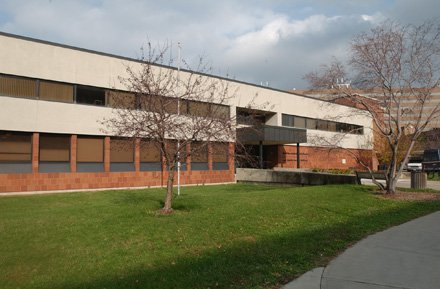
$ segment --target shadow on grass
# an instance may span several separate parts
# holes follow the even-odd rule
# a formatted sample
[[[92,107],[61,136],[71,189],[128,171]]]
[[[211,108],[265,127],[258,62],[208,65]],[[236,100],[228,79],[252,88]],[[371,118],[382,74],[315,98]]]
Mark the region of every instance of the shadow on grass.
[[[284,284],[312,268],[325,265],[329,260],[351,244],[374,232],[434,211],[440,209],[440,204],[430,203],[408,203],[405,207],[378,212],[369,215],[354,217],[351,221],[304,232],[289,232],[284,235],[273,236],[262,239],[248,238],[236,242],[234,246],[225,248],[221,247],[198,253],[194,252],[189,256],[177,257],[154,267],[143,267],[141,263],[138,268],[124,268],[117,272],[117,276],[106,276],[93,280],[79,280],[75,283],[52,285],[52,289],[111,288],[215,288],[271,288],[275,285]]]

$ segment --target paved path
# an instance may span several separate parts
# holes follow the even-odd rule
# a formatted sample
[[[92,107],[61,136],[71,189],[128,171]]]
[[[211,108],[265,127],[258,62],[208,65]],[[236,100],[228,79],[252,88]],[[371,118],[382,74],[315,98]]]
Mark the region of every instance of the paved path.
[[[440,181],[427,181],[427,188],[433,189],[436,190],[440,190]],[[410,188],[410,179],[399,179],[397,185],[397,187],[408,188]],[[367,185],[374,185],[371,180],[363,179],[362,178],[361,183]],[[380,181],[383,182],[384,184],[384,181]],[[440,286],[439,287],[440,289]]]
[[[283,287],[285,289],[440,289],[440,212],[434,213],[370,236],[350,248],[336,258],[325,268],[317,268],[307,273]]]

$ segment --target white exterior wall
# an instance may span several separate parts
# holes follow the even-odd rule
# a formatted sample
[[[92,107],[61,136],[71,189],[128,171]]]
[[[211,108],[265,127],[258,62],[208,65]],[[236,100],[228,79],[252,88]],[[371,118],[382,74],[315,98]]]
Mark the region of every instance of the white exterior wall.
[[[57,102],[33,100],[10,97],[4,97],[0,96],[0,130],[57,133],[73,134],[96,135],[105,135],[104,131],[105,127],[99,122],[111,116],[111,108],[88,105],[77,105]]]
[[[117,77],[127,77],[126,68],[128,64],[133,69],[140,67],[140,63],[116,57],[18,38],[0,34],[0,73],[78,84],[120,89],[125,89],[119,81]],[[0,96],[0,130],[30,131],[77,134],[103,135],[103,128],[99,121],[111,115],[111,108],[86,105],[81,105],[6,97]],[[276,112],[275,116],[270,119],[267,124],[281,126],[281,113],[314,118],[335,120],[363,126],[365,135],[350,135],[342,141],[345,148],[371,148],[371,119],[362,116],[340,118],[344,115],[353,115],[353,108],[331,104],[319,100],[248,84],[230,81],[231,91],[237,88],[236,96],[232,104],[232,113],[235,113],[235,106],[245,107],[251,102],[255,103],[255,108]],[[308,137],[315,135],[330,138],[336,133],[314,130],[308,130]],[[186,77],[183,71],[181,77]]]

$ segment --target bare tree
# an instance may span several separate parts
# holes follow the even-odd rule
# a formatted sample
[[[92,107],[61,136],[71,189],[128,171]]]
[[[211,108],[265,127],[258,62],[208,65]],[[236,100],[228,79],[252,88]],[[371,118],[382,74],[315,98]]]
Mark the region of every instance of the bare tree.
[[[156,49],[149,43],[147,49],[143,50],[139,65],[135,64],[126,68],[128,77],[121,77],[120,81],[125,85],[127,92],[114,92],[109,95],[114,107],[112,117],[103,121],[108,131],[116,135],[148,141],[159,149],[165,161],[166,167],[168,173],[166,194],[162,213],[167,214],[172,213],[173,188],[178,165],[188,157],[201,152],[206,152],[208,144],[212,142],[233,142],[235,138],[235,118],[230,112],[230,99],[234,97],[235,91],[231,91],[227,81],[207,75],[211,70],[209,66],[205,64],[204,59],[200,58],[197,69],[191,70],[185,61],[180,61],[186,70],[173,68],[174,59],[170,56],[170,45],[165,45]]]
[[[435,149],[439,148],[440,144],[440,128],[436,128],[431,130],[430,130],[423,133],[422,138],[423,138],[422,143],[422,149]]]
[[[337,102],[351,105],[360,108],[359,112],[372,118],[375,138],[383,138],[389,161],[386,173],[386,185],[384,189],[388,193],[395,193],[397,182],[404,168],[417,141],[430,122],[440,118],[440,107],[438,102],[433,101],[433,90],[439,86],[440,64],[440,24],[436,21],[428,21],[421,25],[401,25],[392,21],[387,21],[369,31],[360,34],[353,38],[351,45],[351,58],[349,64],[350,70],[353,74],[353,85],[347,86],[333,86],[330,94],[337,95]],[[324,77],[317,77],[310,85],[320,88],[329,80]]]
[[[320,89],[318,90],[327,89],[332,89],[337,88],[344,83],[344,78],[347,79],[347,73],[345,68],[342,62],[336,58],[334,56],[330,64],[322,64],[319,70],[308,73],[303,77],[310,85],[312,89]]]

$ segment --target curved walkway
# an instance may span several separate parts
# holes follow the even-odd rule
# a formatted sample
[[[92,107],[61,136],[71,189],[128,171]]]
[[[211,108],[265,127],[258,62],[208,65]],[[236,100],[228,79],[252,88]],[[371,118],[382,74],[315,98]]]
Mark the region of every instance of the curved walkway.
[[[336,258],[325,268],[317,268],[307,273],[283,287],[285,289],[389,289],[433,289],[440,288],[440,211],[434,213],[370,236],[350,248]]]

